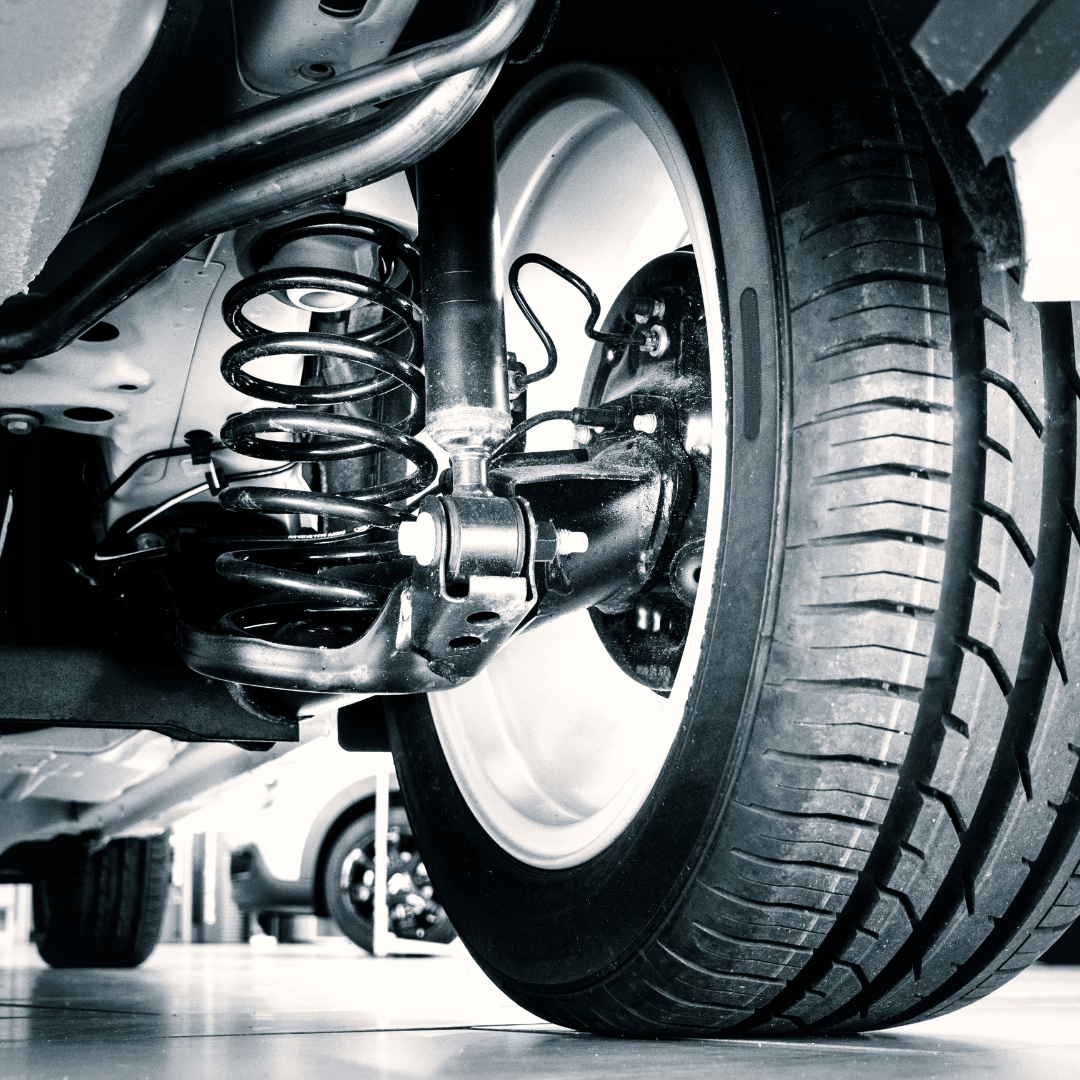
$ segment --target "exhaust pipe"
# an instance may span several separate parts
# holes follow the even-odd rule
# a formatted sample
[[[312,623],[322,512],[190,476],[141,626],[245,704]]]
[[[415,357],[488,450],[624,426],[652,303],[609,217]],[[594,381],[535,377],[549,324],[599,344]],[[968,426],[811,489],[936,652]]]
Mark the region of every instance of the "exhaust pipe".
[[[50,354],[67,345],[205,239],[316,199],[377,181],[423,159],[455,135],[483,102],[503,65],[504,54],[480,68],[474,68],[385,107],[378,114],[355,123],[356,138],[344,146],[314,154],[238,181],[181,209],[150,228],[138,227],[124,232],[38,304],[22,306],[12,311],[16,325],[0,330],[0,364],[10,374],[28,360]]]
[[[523,29],[537,0],[497,0],[490,11],[472,28],[336,77],[321,84],[251,108],[163,152],[124,181],[86,203],[76,222],[76,227],[155,186],[162,178],[250,148],[260,148],[275,140],[327,122],[348,123],[354,110],[419,91],[453,76],[484,66],[506,51]]]

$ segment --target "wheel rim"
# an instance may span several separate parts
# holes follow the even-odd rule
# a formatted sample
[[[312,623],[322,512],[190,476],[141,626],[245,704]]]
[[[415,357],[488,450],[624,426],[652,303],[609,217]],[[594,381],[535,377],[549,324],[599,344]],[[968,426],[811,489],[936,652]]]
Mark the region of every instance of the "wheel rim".
[[[412,835],[391,826],[387,833],[387,876],[386,897],[389,929],[394,936],[401,938],[423,939],[436,924],[445,919],[443,910],[434,897],[434,891]],[[339,883],[342,904],[367,924],[373,924],[375,867],[375,839],[371,836],[364,838],[346,854],[341,864]]]
[[[481,675],[457,690],[429,696],[438,737],[462,796],[485,830],[506,852],[525,863],[550,870],[580,865],[612,844],[638,812],[653,786],[677,734],[699,659],[722,524],[726,440],[703,438],[700,430],[693,434],[698,452],[711,453],[711,482],[700,582],[681,662],[667,700],[630,678],[605,651],[586,612],[578,612],[515,638]],[[506,265],[525,251],[539,251],[568,266],[591,284],[607,308],[637,270],[657,256],[692,244],[702,289],[710,349],[714,432],[726,432],[726,375],[716,263],[706,211],[688,158],[676,130],[653,95],[629,74],[593,65],[567,65],[537,79],[512,102],[500,122],[516,130],[500,160],[500,204]],[[581,330],[587,309],[572,299],[566,286],[526,267],[522,286],[559,348],[559,364],[554,376],[529,387],[529,413],[533,414],[578,401],[592,346]],[[543,366],[543,352],[517,310],[507,310],[507,343],[532,372]],[[530,449],[562,449],[572,445],[569,425],[551,425],[530,434]]]

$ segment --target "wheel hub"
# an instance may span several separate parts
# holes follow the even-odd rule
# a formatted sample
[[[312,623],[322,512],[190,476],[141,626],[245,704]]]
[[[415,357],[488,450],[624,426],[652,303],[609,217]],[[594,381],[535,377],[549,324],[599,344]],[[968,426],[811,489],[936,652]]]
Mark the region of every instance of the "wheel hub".
[[[711,468],[711,403],[708,344],[703,301],[694,254],[685,250],[665,254],[647,264],[626,283],[611,308],[603,330],[613,333],[635,331],[633,340],[621,349],[599,344],[593,353],[582,394],[582,405],[594,407],[630,394],[645,393],[668,401],[677,419],[679,437],[690,459],[694,478],[690,500],[681,522],[674,522],[655,566],[637,596],[589,609],[593,624],[608,653],[628,676],[661,694],[671,691],[688,632],[703,552]]]

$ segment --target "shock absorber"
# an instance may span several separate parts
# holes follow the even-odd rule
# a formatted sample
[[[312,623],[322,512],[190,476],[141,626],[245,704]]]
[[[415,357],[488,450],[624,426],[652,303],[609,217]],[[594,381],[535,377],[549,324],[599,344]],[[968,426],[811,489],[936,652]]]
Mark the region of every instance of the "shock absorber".
[[[355,490],[334,493],[265,487],[227,487],[219,499],[227,509],[275,514],[311,514],[352,523],[335,533],[294,536],[272,546],[277,553],[295,551],[300,562],[309,546],[356,535],[373,526],[392,529],[412,515],[393,506],[429,487],[438,471],[433,454],[414,436],[424,425],[424,375],[422,371],[420,313],[413,296],[419,289],[419,256],[407,238],[389,225],[341,210],[317,214],[266,233],[251,249],[251,261],[260,269],[230,289],[222,302],[223,318],[241,340],[222,356],[222,376],[235,388],[254,398],[291,407],[262,408],[232,416],[221,429],[222,443],[245,456],[276,461],[320,463],[387,453],[402,456],[416,467],[409,475]],[[230,579],[332,602],[380,604],[386,590],[331,583],[309,574],[262,564],[252,550],[226,552],[217,561],[218,571]],[[315,332],[274,333],[256,325],[242,312],[247,303],[270,292],[314,313]],[[245,370],[256,359],[281,355],[305,356],[305,377],[299,385],[267,381]],[[411,409],[396,423],[344,413],[404,386],[411,396]],[[349,332],[351,309],[373,310],[383,313],[368,326]],[[358,368],[356,377],[340,383],[322,376],[329,366]],[[324,266],[302,265],[299,260],[319,258]],[[364,258],[372,273],[357,272]]]

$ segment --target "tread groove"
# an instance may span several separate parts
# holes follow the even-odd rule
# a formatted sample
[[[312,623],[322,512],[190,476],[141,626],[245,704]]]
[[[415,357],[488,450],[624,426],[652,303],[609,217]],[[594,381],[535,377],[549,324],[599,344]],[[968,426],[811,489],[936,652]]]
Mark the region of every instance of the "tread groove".
[[[819,300],[847,289],[867,284],[898,281],[942,288],[946,285],[943,276],[893,270],[882,270],[849,276],[816,290],[806,299],[791,307],[792,312],[798,311]]]
[[[946,414],[951,413],[951,406],[941,403],[914,397],[894,396],[866,400],[853,404],[839,407],[816,414],[813,420],[801,427],[807,427],[853,416],[900,409],[911,412]],[[891,436],[887,435],[876,435],[869,438],[838,442],[833,445],[841,446],[859,442],[865,442]],[[918,442],[928,442],[940,445],[950,445],[941,441],[907,435],[898,436]]]
[[[1000,443],[988,436],[984,435],[978,440],[978,445],[985,450],[989,450],[996,453],[1007,461],[1012,463],[1013,459],[1009,450]]]
[[[872,822],[837,814],[804,812],[780,810],[753,803],[738,803],[741,807],[760,813],[765,816],[771,816],[781,819],[786,818],[807,819],[831,821],[853,826],[875,832],[879,830],[877,825]]]
[[[990,517],[999,522],[1007,531],[1029,568],[1033,567],[1036,557],[1018,525],[1011,514],[999,507],[984,500],[978,500],[972,504],[972,508],[982,515]]]
[[[876,334],[868,335],[854,341],[840,343],[815,352],[812,358],[816,363],[852,352],[881,345],[912,346],[937,351],[947,351],[937,339],[926,337],[916,337],[908,335],[884,332]]]
[[[948,814],[958,836],[962,839],[967,831],[967,825],[955,800],[951,795],[926,784],[917,781],[916,785],[919,790],[941,802]]]
[[[914,376],[919,379],[925,379],[940,380],[951,384],[953,380],[950,374],[942,372],[918,370],[902,367],[885,367],[867,371],[860,371],[829,380],[829,386],[840,386],[846,383],[878,376],[894,374]]]
[[[743,938],[727,934],[709,927],[695,920],[692,925],[697,929],[711,937],[738,945],[771,945],[787,951],[804,954],[808,956],[812,955],[813,950],[805,947],[765,938]]]
[[[812,538],[804,545],[790,545],[788,550],[794,550],[801,546],[815,547],[853,544],[867,542],[900,540],[904,542],[939,548],[944,547],[945,541],[936,537],[918,533],[910,533],[903,530],[880,529],[851,533],[839,534]]]
[[[1070,388],[1075,396],[1080,400],[1080,373],[1077,372],[1074,355],[1063,355],[1059,354],[1060,367]]]
[[[1068,684],[1068,676],[1065,664],[1062,647],[1058,633],[1051,625],[1044,623],[1043,628],[1044,635],[1051,651],[1052,656],[1061,678],[1063,684]]]
[[[933,213],[925,208],[913,204],[883,200],[877,203],[865,203],[848,207],[841,211],[821,219],[799,233],[799,242],[804,243],[816,235],[840,224],[866,217],[877,216],[893,216],[914,218],[932,221],[934,217]]]
[[[792,760],[818,762],[835,762],[849,764],[856,764],[896,772],[900,767],[894,763],[851,754],[812,754],[784,751],[770,748],[764,752],[763,756],[783,760]]]
[[[1073,503],[1062,498],[1059,498],[1059,502],[1068,523],[1071,531],[1078,544],[1080,544],[1080,519]]]
[[[869,987],[870,983],[860,965],[856,963],[839,959],[834,961],[837,965],[850,969],[859,982],[862,989],[865,990]]]
[[[1032,778],[1029,756],[1026,749],[1019,745],[1013,747],[1019,774],[1026,798],[1029,802],[1033,799]]]
[[[978,377],[986,383],[997,386],[1006,392],[1012,399],[1039,439],[1043,436],[1044,426],[1027,399],[1015,383],[989,368],[983,368]]]
[[[994,311],[984,304],[979,309],[982,316],[994,323],[1009,333],[1012,333],[1009,325],[1003,316]]]
[[[835,680],[786,679],[780,686],[780,689],[794,692],[805,691],[824,693],[848,693],[890,697],[914,702],[918,702],[921,692],[920,688],[903,685],[882,680],[852,678]]]
[[[802,915],[808,914],[830,919],[835,918],[835,913],[822,909],[773,901],[755,900],[744,897],[717,886],[711,885],[703,881],[698,881],[702,887],[728,901],[739,905],[758,909],[763,911],[768,910],[788,911]],[[779,982],[781,980],[766,980]]]
[[[947,481],[950,474],[942,470],[922,469],[912,469],[910,465],[898,464],[882,464],[844,470],[815,476],[812,481],[813,486],[824,486],[837,483],[883,477],[895,477],[925,480]]]
[[[802,604],[800,610],[814,613],[839,615],[861,611],[871,611],[891,615],[898,615],[925,621],[932,620],[936,609],[884,600],[865,600],[826,604]]]
[[[970,577],[977,582],[985,584],[995,592],[1001,594],[1001,587],[999,582],[989,574],[977,567],[973,567],[968,569]]]
[[[957,635],[955,639],[957,645],[962,649],[982,659],[987,665],[995,679],[1002,693],[1007,698],[1012,691],[1013,684],[996,654],[991,647],[967,635]]]
[[[768,984],[783,981],[761,976],[756,976],[743,972],[730,972],[708,968],[680,955],[659,940],[659,947],[677,962],[697,972],[719,979],[737,979],[741,981],[752,981]],[[658,989],[655,985],[652,989]]]
[[[832,323],[876,311],[890,310],[909,311],[919,314],[937,315],[947,317],[949,313],[932,307],[918,307],[910,304],[896,303],[882,303],[867,307],[858,308],[832,316],[827,320]]]
[[[961,871],[961,881],[963,890],[965,905],[969,916],[975,915],[975,908],[974,885],[970,871],[966,866],[962,866]]]
[[[941,723],[947,728],[956,732],[966,739],[970,738],[969,728],[966,722],[951,713],[946,713],[941,716]]]
[[[807,860],[795,860],[779,859],[763,856],[746,851],[740,848],[732,848],[732,854],[752,863],[763,865],[785,867],[794,866],[820,869],[846,877],[853,878],[857,877],[857,871],[832,864]]]
[[[883,885],[879,880],[874,883],[882,892],[892,896],[897,899],[905,913],[913,930],[917,928],[919,921],[913,906],[907,895],[902,892]]]
[[[779,190],[782,193],[798,180],[825,164],[844,157],[859,156],[869,152],[896,153],[906,156],[914,154],[921,156],[923,149],[921,145],[870,139],[845,144],[821,153],[792,170],[789,178]]]

